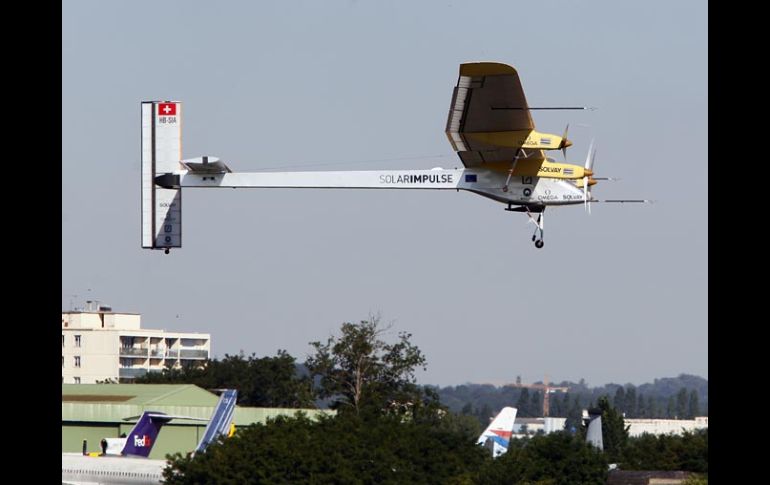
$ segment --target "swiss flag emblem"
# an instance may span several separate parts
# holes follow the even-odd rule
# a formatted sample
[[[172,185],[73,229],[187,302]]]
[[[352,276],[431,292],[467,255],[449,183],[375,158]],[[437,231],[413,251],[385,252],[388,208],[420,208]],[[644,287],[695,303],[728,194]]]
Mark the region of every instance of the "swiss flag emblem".
[[[160,103],[158,106],[158,116],[176,116],[176,104],[172,103]]]

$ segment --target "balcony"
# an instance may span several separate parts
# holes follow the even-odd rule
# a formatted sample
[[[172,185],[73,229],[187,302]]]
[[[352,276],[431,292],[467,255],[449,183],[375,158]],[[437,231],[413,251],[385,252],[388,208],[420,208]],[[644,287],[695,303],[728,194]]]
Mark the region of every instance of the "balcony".
[[[179,351],[177,350],[168,350],[166,356],[168,358],[175,358],[179,357]]]
[[[148,372],[147,369],[141,368],[119,368],[119,378],[134,378],[138,377],[143,376]]]
[[[141,348],[131,347],[129,348],[120,348],[119,355],[122,356],[131,356],[148,357],[148,348]]]
[[[204,359],[208,358],[208,351],[204,350],[190,349],[180,349],[180,358],[185,359]]]
[[[166,355],[166,350],[164,349],[154,349],[150,350],[150,357],[160,358],[164,358]]]

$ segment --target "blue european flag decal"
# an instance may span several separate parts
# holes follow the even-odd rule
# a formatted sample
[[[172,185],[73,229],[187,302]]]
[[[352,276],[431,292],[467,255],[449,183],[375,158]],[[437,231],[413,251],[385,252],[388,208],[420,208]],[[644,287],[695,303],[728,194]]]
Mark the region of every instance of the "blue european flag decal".
[[[465,182],[477,182],[477,175],[475,174],[466,174],[465,177]]]

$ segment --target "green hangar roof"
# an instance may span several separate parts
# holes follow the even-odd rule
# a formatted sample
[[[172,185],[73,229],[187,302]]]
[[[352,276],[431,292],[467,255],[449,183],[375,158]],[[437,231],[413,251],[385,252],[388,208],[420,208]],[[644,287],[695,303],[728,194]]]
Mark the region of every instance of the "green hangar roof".
[[[216,395],[194,385],[160,384],[62,384],[62,402],[99,403],[116,403],[142,405],[182,405],[215,406],[218,399]]]
[[[155,411],[169,414],[209,419],[219,399],[217,395],[194,385],[152,384],[62,384],[62,422],[107,422],[116,423],[125,422],[126,418],[139,416],[145,411]],[[282,415],[292,415],[301,410],[312,419],[321,414],[335,413],[327,410],[275,408],[254,408],[237,406],[233,422],[238,426],[264,422],[267,418]],[[174,420],[179,424],[201,424],[188,420]]]

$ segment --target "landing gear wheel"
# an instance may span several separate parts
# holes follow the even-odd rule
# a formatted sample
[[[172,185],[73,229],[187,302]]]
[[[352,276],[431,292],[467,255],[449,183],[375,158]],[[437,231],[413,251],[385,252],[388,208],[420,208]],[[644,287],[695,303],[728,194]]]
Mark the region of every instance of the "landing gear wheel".
[[[543,240],[539,240],[535,241],[535,245],[537,248],[541,248],[545,245],[544,244]]]

